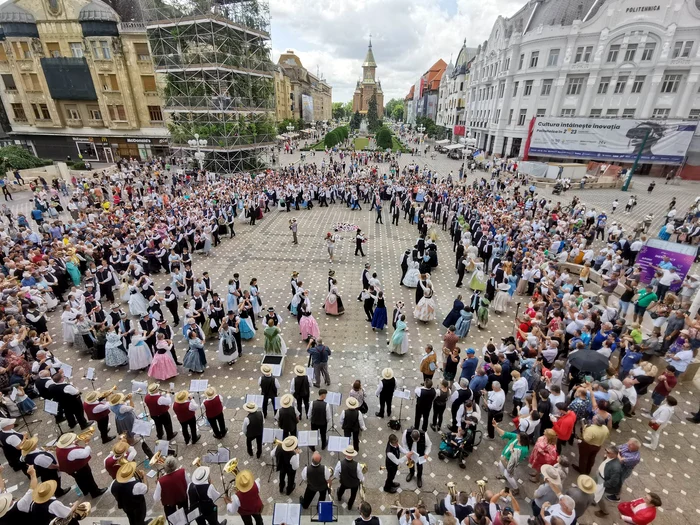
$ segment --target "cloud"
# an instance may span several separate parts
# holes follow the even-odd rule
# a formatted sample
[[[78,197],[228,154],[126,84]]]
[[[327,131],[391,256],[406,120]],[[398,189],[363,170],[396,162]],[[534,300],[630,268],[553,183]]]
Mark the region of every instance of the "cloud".
[[[454,60],[465,38],[468,46],[475,47],[487,39],[498,15],[511,16],[524,5],[525,0],[495,0],[491,2],[479,0],[336,0],[330,3],[326,0],[271,0],[273,60],[278,60],[280,52],[293,48],[307,69],[315,74],[317,65],[325,78],[333,88],[333,101],[350,101],[355,85],[361,74],[361,67],[367,48],[368,34],[372,34],[373,51],[378,65],[377,78],[381,80],[386,100],[405,97],[412,84],[438,59]]]

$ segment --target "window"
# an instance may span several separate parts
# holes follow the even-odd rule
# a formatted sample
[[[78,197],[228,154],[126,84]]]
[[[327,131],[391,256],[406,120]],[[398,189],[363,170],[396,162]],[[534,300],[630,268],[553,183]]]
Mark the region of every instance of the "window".
[[[28,42],[22,41],[16,41],[12,42],[14,54],[15,54],[15,58],[19,60],[24,59],[31,59],[32,57]]]
[[[539,51],[533,51],[531,54],[530,59],[530,63],[529,68],[533,68],[537,67],[539,55]]]
[[[22,103],[12,103],[11,105],[13,112],[15,121],[19,121],[26,122],[27,120],[26,114],[23,107]]]
[[[566,89],[566,95],[580,95],[582,88],[584,79],[581,77],[573,77],[568,79]]]
[[[518,122],[518,126],[522,126],[525,124],[526,116],[526,109],[521,109],[519,115]]]
[[[77,42],[73,42],[69,44],[71,51],[71,53],[72,57],[79,58],[83,57],[84,55],[82,44],[83,43]]]
[[[563,117],[573,117],[575,114],[575,109],[573,108],[570,108],[566,109],[562,109],[560,116]]]
[[[53,43],[48,43],[46,44],[47,50],[47,54],[51,57],[56,58],[61,57],[60,47],[59,43],[55,42],[51,42]]]
[[[35,116],[37,120],[51,120],[50,113],[46,104],[32,104],[32,108]]]
[[[536,110],[536,117],[544,117],[546,113],[546,109],[542,108]]]
[[[521,54],[519,60],[518,70],[521,70],[523,67],[525,55],[523,54]]]
[[[111,58],[111,50],[109,41],[103,40],[100,41],[100,46],[102,51],[102,55],[105,60],[110,60]]]
[[[645,76],[635,76],[634,79],[631,92],[634,93],[641,93],[645,79]]]
[[[670,113],[670,109],[664,108],[655,108],[653,111],[652,118],[655,119],[667,119]]]
[[[676,93],[680,84],[682,78],[682,74],[668,74],[663,77],[663,80],[661,90],[662,93]]]
[[[513,119],[514,111],[513,109],[510,109],[509,113],[508,124],[509,125],[511,124]],[[13,105],[14,107],[14,104]]]
[[[532,80],[529,80],[525,82],[524,92],[524,96],[528,96],[531,94],[532,90],[533,82]]]
[[[0,62],[7,62],[8,60],[7,53],[6,55],[5,48],[2,46],[0,46]]]
[[[602,113],[602,109],[591,109],[590,114],[589,113],[590,118],[597,118],[601,117]]]
[[[618,114],[619,109],[608,109],[606,112],[606,117],[616,117]]]
[[[622,114],[622,118],[627,119],[634,119],[636,110],[633,108],[627,108],[629,109],[624,109]]]
[[[66,116],[69,120],[81,120],[80,114],[77,108],[77,106],[73,105],[65,106]]]
[[[656,45],[656,43],[652,42],[650,43],[646,43],[643,51],[641,60],[644,61],[648,61],[652,60]]]
[[[624,92],[625,87],[629,77],[627,76],[621,76],[617,79],[614,91],[615,94],[619,94]]]
[[[494,124],[497,124],[500,118],[501,109],[497,109],[495,113]]]
[[[109,113],[111,120],[116,121],[127,121],[124,105],[111,105],[107,108],[109,108]]]
[[[504,94],[505,84],[506,83],[502,82],[499,84],[498,97],[499,98],[503,98]]]
[[[505,71],[509,70],[510,64],[510,57],[508,57],[507,59],[506,57],[504,69]]]
[[[145,75],[141,77],[144,90],[144,92],[149,93],[156,92],[156,86],[155,77],[152,75]]]
[[[692,109],[689,114],[688,119],[695,120],[699,120],[700,118],[700,109]]]
[[[518,88],[519,82],[514,82],[513,87],[513,97],[516,97],[517,95]]]
[[[28,92],[41,92],[41,87],[39,82],[38,75],[34,73],[27,73],[22,75],[23,77],[25,89]]]
[[[13,75],[9,74],[2,74],[1,77],[2,77],[2,81],[6,91],[17,91],[17,88]]]
[[[620,49],[620,45],[611,45],[607,56],[607,62],[609,63],[613,62],[613,63],[617,61],[618,55]]]
[[[102,86],[102,90],[107,92],[112,91],[119,91],[119,88],[116,74],[106,74],[104,75],[100,75]]]
[[[598,87],[597,93],[600,94],[605,94],[607,93],[609,84],[611,80],[611,77],[601,77],[601,80]]]
[[[88,106],[89,119],[97,121],[102,121],[102,119],[101,112],[98,106]]]
[[[553,80],[551,79],[545,79],[547,80],[543,80],[543,81],[541,89],[541,96],[547,96],[551,94],[551,90],[553,82]]]
[[[151,122],[162,122],[163,120],[163,116],[162,111],[160,106],[148,106],[149,115]]]
[[[692,41],[679,41],[674,44],[674,47],[672,57],[673,59],[678,58],[687,58],[690,56],[691,52],[694,42]]]
[[[549,53],[548,61],[547,65],[550,66],[557,66],[560,50],[558,49],[551,49]]]
[[[574,63],[585,62],[585,63],[589,62],[592,52],[593,46],[581,46],[577,48]]]
[[[635,61],[634,60],[638,46],[637,44],[628,44],[625,51],[624,61],[629,62]]]

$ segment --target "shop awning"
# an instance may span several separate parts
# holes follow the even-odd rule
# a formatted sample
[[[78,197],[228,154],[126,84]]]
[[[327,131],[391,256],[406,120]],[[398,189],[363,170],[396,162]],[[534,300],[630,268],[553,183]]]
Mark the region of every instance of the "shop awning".
[[[442,139],[444,140],[439,140],[435,142],[436,145],[449,144],[450,142],[450,140],[448,139]]]
[[[448,150],[460,149],[464,148],[464,145],[462,144],[451,144],[447,146],[444,148]]]

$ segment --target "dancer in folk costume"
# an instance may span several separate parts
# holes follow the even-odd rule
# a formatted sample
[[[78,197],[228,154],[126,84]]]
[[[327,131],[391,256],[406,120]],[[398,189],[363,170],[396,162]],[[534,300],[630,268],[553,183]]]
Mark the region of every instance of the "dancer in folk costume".
[[[258,317],[262,318],[262,304],[263,306],[262,296],[260,293],[258,283],[256,278],[253,278],[250,283],[250,292],[251,300],[253,307],[253,313]]]
[[[286,345],[282,337],[280,328],[276,326],[273,319],[269,319],[266,327],[263,333],[265,338],[264,348],[265,354],[272,354],[285,355],[287,350]]]
[[[423,296],[417,305],[414,310],[414,317],[423,322],[428,322],[436,319],[436,303],[432,286],[429,282],[423,289]],[[418,286],[422,286],[420,282]]]
[[[509,293],[510,285],[507,281],[503,282],[497,285],[497,292],[493,303],[494,307],[494,311],[497,313],[503,313],[505,310],[509,301]]]
[[[171,351],[173,347],[173,341],[165,339],[165,335],[159,332],[155,353],[148,372],[148,376],[157,380],[164,381],[178,375],[177,367],[172,356]]]
[[[477,313],[477,321],[478,319],[477,327],[480,329],[486,328],[488,323],[490,301],[482,296],[480,303]]]
[[[395,330],[397,326],[397,323],[403,313],[404,304],[403,301],[398,301],[395,305],[392,314],[392,326]]]
[[[139,330],[133,334],[129,348],[129,371],[138,371],[148,368],[152,361],[152,357],[151,352],[146,342],[146,334],[140,330]]]
[[[487,277],[484,271],[484,264],[482,260],[478,259],[475,264],[474,272],[470,281],[469,286],[473,290],[485,291],[487,283]]]
[[[374,310],[371,323],[373,331],[378,330],[383,330],[387,324],[387,311],[385,303],[384,292],[380,291],[378,294],[377,299],[376,306]]]
[[[338,290],[337,284],[337,280],[333,278],[330,283],[330,290],[327,296],[324,307],[325,311],[327,315],[338,316],[344,314],[344,307],[340,296]]]
[[[390,341],[389,341],[391,353],[402,355],[408,353],[408,343],[409,343],[407,335],[408,330],[407,327],[405,314],[401,314],[398,318],[396,323],[396,327]]]
[[[240,355],[240,351],[236,337],[240,320],[234,317],[233,320],[228,317],[224,319],[224,320],[219,330],[219,342],[217,356],[219,362],[224,362],[230,365],[234,364]]]

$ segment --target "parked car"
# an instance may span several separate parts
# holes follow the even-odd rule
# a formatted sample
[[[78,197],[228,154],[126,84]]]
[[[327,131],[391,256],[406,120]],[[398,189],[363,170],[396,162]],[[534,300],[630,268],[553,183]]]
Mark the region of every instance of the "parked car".
[[[448,152],[447,148],[443,145],[436,145],[435,147],[435,151],[437,151],[439,153],[444,153]]]
[[[464,158],[464,149],[462,148],[456,148],[449,151],[448,156],[450,158],[459,160]]]

